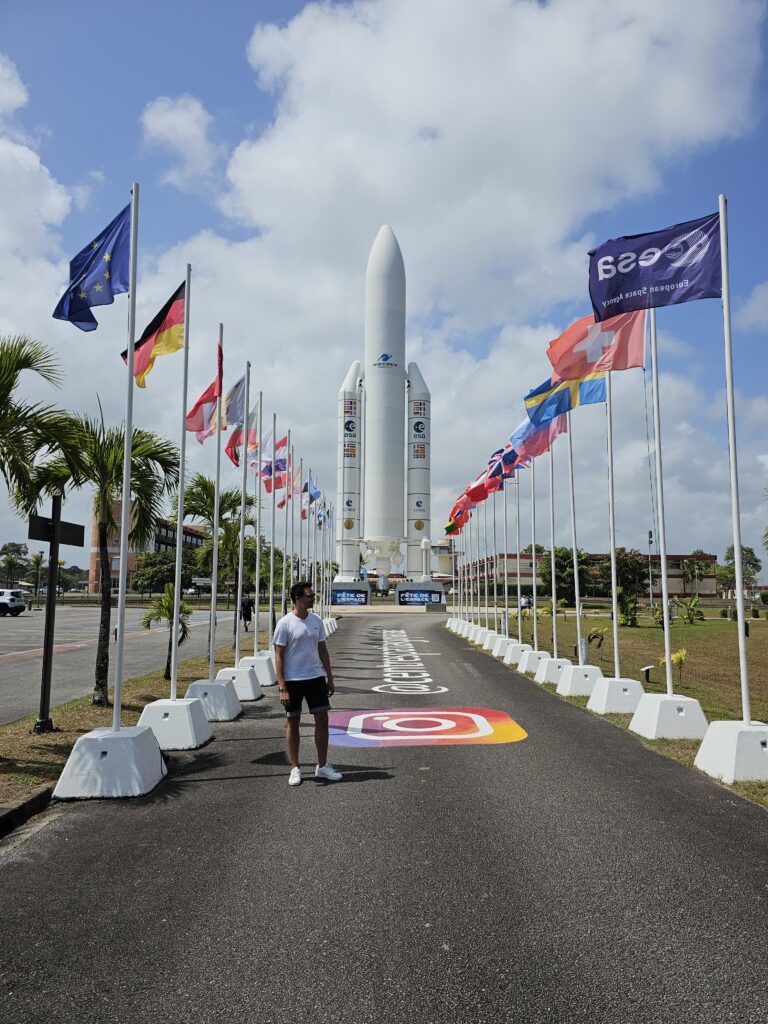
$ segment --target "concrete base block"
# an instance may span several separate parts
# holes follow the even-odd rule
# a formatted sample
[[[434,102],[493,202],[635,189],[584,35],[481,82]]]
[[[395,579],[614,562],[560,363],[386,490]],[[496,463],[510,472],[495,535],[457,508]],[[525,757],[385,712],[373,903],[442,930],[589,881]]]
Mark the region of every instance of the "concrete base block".
[[[531,645],[512,641],[508,646],[503,659],[504,665],[517,665],[523,653],[532,650]]]
[[[482,647],[487,637],[489,630],[484,627],[478,627],[474,640],[472,642],[477,646]]]
[[[508,647],[511,642],[509,638],[501,636],[498,636],[492,649],[492,655],[497,658],[502,659],[505,655]]]
[[[529,650],[522,653],[518,662],[518,671],[525,673],[528,672],[535,672],[542,660],[550,659],[549,652],[538,650]]]
[[[768,725],[754,720],[748,725],[741,721],[717,721],[710,724],[695,759],[695,766],[705,773],[726,783],[746,781],[768,781]]]
[[[498,633],[492,630],[489,630],[483,644],[483,650],[491,651],[496,641],[499,637]]]
[[[175,700],[163,699],[151,702],[144,707],[138,725],[151,727],[161,750],[177,750],[196,749],[210,740],[213,734],[207,719],[201,700],[184,698]]]
[[[630,731],[649,739],[667,738],[672,739],[702,739],[707,731],[708,724],[698,700],[689,697],[674,695],[645,693],[640,700],[629,726]]]
[[[536,683],[551,683],[558,684],[563,670],[572,664],[568,659],[560,658],[549,658],[541,660],[536,670],[535,679]]]
[[[477,624],[472,624],[466,636],[467,639],[472,643],[476,642],[477,637],[482,627]]]
[[[336,623],[336,619],[332,617],[329,617],[323,620],[326,636],[331,636],[335,632],[337,627]]]
[[[468,620],[463,620],[460,626],[458,631],[459,635],[464,638],[468,638],[474,625]]]
[[[633,714],[645,692],[641,683],[634,679],[619,677],[602,677],[596,681],[587,705],[588,709],[598,714],[618,713]]]
[[[255,655],[241,658],[238,667],[243,668],[247,668],[251,667],[255,670],[257,681],[262,688],[277,685],[277,680],[274,663],[274,657],[271,650],[264,650],[256,653]]]
[[[150,792],[167,772],[158,742],[152,729],[143,725],[122,728],[115,733],[109,728],[97,728],[80,737],[75,743],[54,791],[54,797],[61,799],[115,798],[140,796]]]
[[[242,710],[232,681],[220,680],[212,682],[201,679],[191,683],[187,691],[187,698],[197,698],[202,702],[207,721],[230,721],[235,719],[241,714]]]
[[[598,679],[602,678],[603,674],[601,669],[597,666],[587,665],[571,665],[565,667],[561,673],[556,692],[563,696],[590,696]]]
[[[224,681],[229,680],[233,683],[236,695],[239,701],[256,701],[263,698],[262,690],[253,667],[230,667],[219,670],[217,674],[217,681]]]

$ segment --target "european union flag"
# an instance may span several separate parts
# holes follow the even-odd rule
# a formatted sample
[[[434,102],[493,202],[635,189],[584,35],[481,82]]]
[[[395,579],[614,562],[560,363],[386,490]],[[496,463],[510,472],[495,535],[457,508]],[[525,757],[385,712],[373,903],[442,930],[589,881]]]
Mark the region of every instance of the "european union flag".
[[[113,303],[115,294],[126,293],[129,289],[130,203],[94,240],[70,261],[70,284],[53,313],[54,318],[68,320],[83,331],[94,331],[98,325],[90,307]]]
[[[524,399],[530,422],[534,428],[542,428],[560,415],[568,412],[582,405],[600,403],[606,400],[605,378],[603,372],[593,372],[581,378],[570,381],[553,382],[551,378],[527,394]],[[510,440],[514,447],[516,434]]]

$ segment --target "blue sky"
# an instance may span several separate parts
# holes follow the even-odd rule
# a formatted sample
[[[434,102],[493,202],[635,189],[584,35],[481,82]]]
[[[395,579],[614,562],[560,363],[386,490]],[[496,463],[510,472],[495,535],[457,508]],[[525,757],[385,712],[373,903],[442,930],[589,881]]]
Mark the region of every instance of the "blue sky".
[[[765,258],[765,4],[751,1],[603,4],[596,0],[538,5],[481,0],[471,10],[457,0],[394,0],[357,4],[139,2],[129,10],[72,3],[6,1],[0,7],[0,143],[7,143],[0,169],[1,205],[13,229],[0,234],[6,281],[0,288],[0,331],[27,331],[49,342],[72,369],[59,398],[62,404],[95,410],[97,392],[115,421],[122,415],[123,381],[112,354],[124,345],[124,300],[98,315],[103,328],[88,337],[47,317],[66,281],[66,262],[124,206],[132,179],[142,183],[139,319],[150,317],[183,275],[186,260],[194,266],[190,399],[211,377],[210,345],[219,319],[226,323],[229,367],[251,358],[269,410],[275,409],[331,494],[335,487],[335,394],[350,362],[361,354],[364,260],[381,223],[392,223],[403,250],[408,276],[408,356],[418,360],[434,398],[433,537],[437,537],[452,500],[522,418],[522,395],[546,376],[545,344],[573,319],[587,313],[586,249],[607,237],[655,229],[714,210],[720,190],[729,194],[734,337],[745,542],[759,549],[768,518],[763,493],[768,476],[768,262]],[[721,316],[718,302],[706,301],[661,312],[663,418],[671,549],[703,547],[721,556],[729,542]],[[642,548],[648,524],[642,374],[635,370],[618,383],[619,543]],[[602,412],[584,409],[576,442],[586,547],[606,547]],[[178,370],[165,359],[136,405],[139,420],[175,437],[178,417],[170,399]],[[23,539],[23,526],[6,513],[0,527],[8,539]],[[194,447],[191,468],[209,471],[210,452]],[[87,516],[87,499],[72,498],[69,518]]]

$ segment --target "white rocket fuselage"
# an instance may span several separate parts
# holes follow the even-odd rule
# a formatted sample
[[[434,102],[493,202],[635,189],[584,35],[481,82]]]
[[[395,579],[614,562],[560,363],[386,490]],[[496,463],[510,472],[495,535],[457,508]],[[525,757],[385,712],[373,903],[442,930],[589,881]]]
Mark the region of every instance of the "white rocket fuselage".
[[[384,583],[390,568],[390,560],[405,539],[404,518],[405,472],[405,269],[399,245],[391,228],[385,225],[380,230],[371,249],[367,266],[365,288],[364,378],[365,385],[364,541],[373,553],[380,582]]]
[[[336,526],[339,571],[336,578],[339,582],[351,582],[360,579],[360,567],[359,560],[361,533],[360,529],[361,507],[362,421],[361,398],[362,368],[360,361],[355,361],[350,368],[338,395],[337,507]]]

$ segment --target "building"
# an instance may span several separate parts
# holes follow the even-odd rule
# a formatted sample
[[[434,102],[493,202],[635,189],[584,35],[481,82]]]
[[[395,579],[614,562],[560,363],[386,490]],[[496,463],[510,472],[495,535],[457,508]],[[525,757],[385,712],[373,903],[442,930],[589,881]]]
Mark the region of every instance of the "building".
[[[128,589],[131,590],[131,580],[139,559],[146,552],[174,552],[176,547],[177,529],[176,523],[166,519],[158,519],[153,539],[144,549],[133,549],[129,547],[128,556]],[[88,593],[99,593],[101,585],[101,571],[98,536],[98,524],[94,516],[92,521],[88,589]],[[108,541],[108,548],[112,578],[112,592],[118,592],[120,560],[120,533],[118,528],[117,534]],[[195,550],[203,545],[207,533],[202,527],[185,524],[183,528],[184,537],[183,544],[184,549]],[[121,502],[114,502],[112,508],[112,514],[119,526],[122,508]]]

